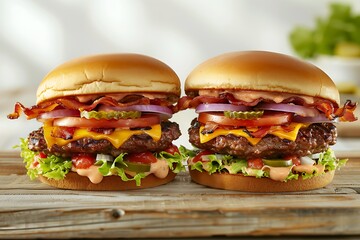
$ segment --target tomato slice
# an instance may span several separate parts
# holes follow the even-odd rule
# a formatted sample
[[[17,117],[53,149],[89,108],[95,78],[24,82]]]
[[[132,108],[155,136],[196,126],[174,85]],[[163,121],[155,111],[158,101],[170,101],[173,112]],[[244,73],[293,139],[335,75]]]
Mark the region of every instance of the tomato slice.
[[[93,165],[95,162],[95,158],[93,155],[84,153],[80,153],[73,156],[71,160],[75,168],[82,169],[86,169]]]
[[[73,127],[97,128],[118,128],[125,127],[129,128],[144,127],[155,125],[160,123],[160,116],[153,114],[143,114],[141,118],[131,119],[105,120],[107,119],[89,119],[77,117],[66,117],[54,120],[53,123],[54,126]]]
[[[212,151],[208,150],[204,150],[200,152],[192,159],[192,163],[193,161],[194,163],[199,161],[203,161],[202,156],[210,155],[214,154]]]
[[[295,156],[287,156],[283,158],[286,160],[292,160],[292,163],[296,166],[301,165],[301,161],[299,157]]]
[[[47,158],[47,155],[45,153],[41,152],[39,154],[40,159],[41,158]]]
[[[249,168],[257,169],[261,169],[264,165],[263,161],[261,160],[263,159],[257,158],[255,159],[251,159],[247,160],[247,164]]]
[[[138,163],[147,164],[155,163],[157,160],[157,159],[151,152],[147,151],[148,152],[136,153],[131,153],[124,156],[124,161],[130,162],[134,162]]]
[[[281,125],[289,123],[291,121],[293,114],[291,113],[280,112],[272,113],[267,113],[262,116],[262,117],[255,119],[234,119],[226,117],[225,117],[223,113],[205,113],[205,112],[199,114],[198,121],[204,124],[206,124],[206,122],[214,122],[220,125],[231,126],[247,126],[251,127],[262,126],[266,126]]]
[[[45,153],[41,152],[38,153],[40,154],[35,155],[33,161],[32,166],[33,168],[37,167],[37,166],[39,163],[39,159],[43,159],[48,157],[47,156]]]
[[[164,151],[169,153],[173,155],[176,153],[180,153],[178,147],[176,145],[172,144],[171,146],[164,150]]]

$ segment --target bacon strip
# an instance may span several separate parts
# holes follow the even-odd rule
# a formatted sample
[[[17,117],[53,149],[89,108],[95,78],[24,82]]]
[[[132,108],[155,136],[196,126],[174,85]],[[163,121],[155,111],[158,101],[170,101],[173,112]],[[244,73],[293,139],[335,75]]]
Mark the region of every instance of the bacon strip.
[[[357,103],[354,103],[349,100],[347,100],[342,108],[338,108],[333,115],[334,118],[340,118],[338,119],[342,122],[349,122],[356,121],[357,119],[357,117],[355,117],[354,112],[357,106]]]
[[[266,126],[262,127],[259,127],[257,131],[253,132],[247,131],[247,132],[251,137],[258,138],[262,138],[267,135],[271,127],[272,126]]]
[[[333,105],[330,101],[324,100],[319,100],[315,102],[315,107],[320,111],[324,113],[328,119],[333,120],[335,116],[333,116],[335,109]]]
[[[234,94],[228,93],[223,93],[225,94],[220,94],[220,98],[221,97],[227,100],[228,100],[229,103],[236,105],[237,105],[254,106],[258,104],[259,102],[263,101],[263,98],[260,98],[255,100],[251,102],[248,102],[241,100],[236,99],[233,95]]]
[[[44,104],[40,105],[36,105],[29,108],[27,108],[23,105],[20,103],[18,101],[15,105],[13,113],[7,115],[8,118],[11,119],[18,119],[22,111],[27,117],[27,119],[31,119],[36,118],[39,114],[50,111],[54,110],[57,106],[58,108],[58,104],[54,102],[48,102]]]
[[[142,97],[134,98],[132,101],[120,102],[110,97],[102,97],[96,100],[89,105],[85,103],[80,102],[74,98],[61,98],[53,100],[48,101],[28,108],[18,102],[16,103],[14,108],[14,112],[6,116],[10,119],[15,119],[19,118],[20,114],[23,112],[27,117],[27,119],[32,119],[38,117],[42,113],[51,111],[58,107],[67,109],[78,110],[82,111],[83,110],[90,111],[95,109],[99,105],[103,105],[124,107],[141,104],[144,105],[149,104],[152,102],[155,104],[160,103],[164,106],[172,105],[168,101],[161,99],[154,99],[150,100],[149,98],[141,96]]]
[[[310,107],[314,107],[325,114],[328,119],[333,120],[337,118],[342,122],[351,121],[356,121],[357,119],[354,114],[357,104],[352,102],[349,100],[346,101],[343,107],[339,108],[330,101],[325,99],[316,99],[313,104],[306,104],[304,100],[300,97],[295,96],[284,100],[283,103],[292,103],[296,104]],[[235,105],[256,106],[260,102],[265,100],[261,98],[257,99],[252,102],[247,102],[237,99],[230,93],[219,94],[219,97],[200,96],[192,97],[187,96],[180,98],[176,106],[172,107],[174,112],[191,108],[196,108],[199,104],[204,103],[230,103]]]

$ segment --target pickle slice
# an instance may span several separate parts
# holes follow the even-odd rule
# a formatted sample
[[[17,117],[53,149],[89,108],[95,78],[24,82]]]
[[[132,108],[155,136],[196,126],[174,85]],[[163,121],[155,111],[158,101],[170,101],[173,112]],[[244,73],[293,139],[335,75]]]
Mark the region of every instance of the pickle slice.
[[[262,159],[263,163],[266,165],[273,167],[285,167],[292,166],[293,164],[293,163],[291,159],[287,160],[281,159]]]
[[[149,172],[150,170],[150,165],[148,164],[135,163],[133,162],[124,161],[124,162],[127,166],[128,167],[124,167],[124,169],[129,171],[138,173],[141,172]]]
[[[229,118],[236,119],[254,119],[258,118],[262,116],[264,112],[263,110],[258,110],[260,111],[224,111],[224,116]]]
[[[80,115],[82,118],[91,119],[98,119],[96,120],[103,119],[130,119],[138,118],[141,116],[141,112],[139,111],[81,111]]]

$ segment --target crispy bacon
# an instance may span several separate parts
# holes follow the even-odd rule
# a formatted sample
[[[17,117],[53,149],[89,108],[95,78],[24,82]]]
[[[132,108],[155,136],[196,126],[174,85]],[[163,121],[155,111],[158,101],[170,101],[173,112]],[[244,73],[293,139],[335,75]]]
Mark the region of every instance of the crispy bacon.
[[[248,102],[241,100],[236,99],[233,95],[234,94],[228,93],[223,93],[225,94],[220,94],[220,98],[224,98],[224,99],[228,100],[229,103],[236,105],[237,105],[254,106],[258,104],[259,102],[263,101],[263,98],[260,98],[255,100],[251,102]]]
[[[22,111],[27,117],[27,119],[31,119],[36,118],[39,114],[50,111],[54,110],[57,106],[58,108],[58,104],[54,102],[48,102],[40,105],[36,105],[29,108],[27,108],[23,105],[21,103],[17,102],[15,105],[13,113],[7,115],[8,118],[11,119],[18,119]]]
[[[356,121],[357,119],[357,117],[355,117],[354,112],[357,106],[357,103],[354,103],[349,100],[348,100],[343,104],[345,105],[341,108],[336,109],[335,113],[333,115],[334,118],[340,118],[338,119],[342,122],[349,122]]]
[[[259,127],[257,131],[253,132],[247,131],[249,130],[245,131],[252,137],[257,138],[262,138],[267,135],[271,127],[272,126],[265,126],[263,127]]]
[[[101,134],[105,134],[109,135],[114,132],[115,129],[113,128],[89,128],[88,130],[92,132],[101,133]]]
[[[335,109],[333,105],[330,101],[326,100],[316,100],[314,104],[317,109],[325,114],[328,119],[333,120],[334,118],[333,114]]]
[[[175,113],[181,110],[185,110],[189,108],[190,108],[190,104],[193,98],[188,96],[183,96],[185,97],[181,97],[178,101],[176,105],[170,107],[173,113]]]
[[[94,110],[97,106],[101,104],[104,105],[111,106],[115,106],[122,105],[114,99],[110,97],[102,97],[98,99],[97,99],[90,105],[86,105],[84,104],[78,108],[81,112],[82,110],[89,111]]]
[[[125,102],[120,102],[110,97],[101,97],[92,102],[91,104],[87,103],[83,103],[72,97],[55,99],[56,100],[51,100],[28,108],[18,102],[15,105],[14,112],[6,116],[10,119],[17,119],[22,112],[27,116],[27,119],[32,119],[38,117],[42,113],[51,111],[56,108],[60,108],[78,110],[82,111],[83,110],[90,111],[96,109],[99,105],[103,105],[124,107],[134,105],[142,105],[153,104],[173,107],[169,102],[163,99],[150,99],[146,97],[141,96],[139,97],[131,98],[127,98]]]
[[[61,138],[67,140],[72,139],[75,131],[77,129],[74,127],[61,127],[57,126],[52,129],[51,136],[57,138]]]
[[[208,121],[204,126],[204,128],[201,133],[204,134],[208,134],[212,133],[218,128],[218,124],[214,122]]]
[[[337,105],[330,101],[325,99],[315,98],[314,104],[306,104],[305,100],[300,97],[294,96],[286,99],[282,103],[291,103],[305,106],[310,107],[314,107],[325,114],[328,119],[333,120],[337,118],[342,122],[347,121],[353,121],[357,120],[354,114],[357,104],[350,101],[351,100],[346,101],[343,107],[339,108]],[[204,103],[223,103],[227,102],[235,105],[256,106],[260,102],[265,100],[261,98],[255,100],[251,102],[247,102],[240,100],[236,99],[231,93],[224,93],[219,95],[219,97],[205,96],[201,96],[191,97],[187,96],[180,98],[176,106],[173,107],[173,112],[176,112],[190,108],[196,108],[199,104]]]
[[[293,97],[290,97],[286,99],[284,99],[282,103],[292,103],[297,105],[306,106],[306,101],[301,97],[295,96],[291,96]]]
[[[227,102],[225,98],[216,97],[208,96],[199,96],[193,97],[185,96],[181,98],[180,98],[177,103],[172,109],[174,113],[179,111],[184,110],[191,108],[195,108],[199,105],[203,103],[223,103]]]

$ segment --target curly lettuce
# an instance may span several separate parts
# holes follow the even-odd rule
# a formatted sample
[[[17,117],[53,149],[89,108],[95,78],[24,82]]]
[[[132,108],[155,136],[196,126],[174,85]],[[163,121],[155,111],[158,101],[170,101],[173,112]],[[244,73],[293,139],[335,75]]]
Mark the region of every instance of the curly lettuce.
[[[141,186],[141,179],[146,178],[146,173],[142,172],[137,173],[132,177],[128,177],[124,169],[128,166],[124,161],[124,156],[127,154],[121,154],[113,160],[115,161],[109,161],[100,159],[94,164],[99,166],[99,172],[104,176],[117,175],[121,177],[122,181],[129,181],[134,180],[137,186]],[[159,153],[155,153],[155,156],[157,159],[166,161],[169,167],[174,173],[178,173],[185,170],[183,163],[184,155],[180,153],[171,154],[167,152],[163,151]]]
[[[30,178],[32,180],[36,179],[39,175],[41,175],[50,179],[60,180],[64,179],[66,175],[72,169],[72,162],[70,158],[65,158],[50,154],[45,157],[47,158],[38,158],[39,152],[33,151],[28,148],[28,140],[21,138],[20,141],[20,145],[15,146],[21,148],[21,156],[27,170],[27,174]],[[96,160],[95,165],[99,166],[99,172],[104,176],[118,175],[123,181],[135,181],[137,186],[141,186],[141,179],[146,178],[146,173],[142,172],[138,173],[134,176],[130,177],[126,174],[124,168],[128,166],[123,160],[125,154],[121,154],[112,161],[105,159]],[[175,174],[185,170],[183,163],[186,155],[180,151],[180,153],[171,154],[167,152],[163,151],[159,153],[155,153],[155,156],[160,160],[166,161],[169,167]],[[39,163],[35,167],[33,164],[36,157]]]
[[[183,164],[184,159],[186,159],[186,155],[182,152],[181,147],[179,149],[180,153],[177,153],[171,154],[165,151],[161,151],[160,153],[155,153],[155,157],[161,160],[165,160],[167,163],[170,169],[171,170],[175,173],[179,173],[180,172],[185,171],[185,167]]]
[[[32,180],[36,178],[40,175],[44,176],[50,179],[60,180],[65,178],[65,175],[71,170],[72,164],[71,160],[66,158],[59,157],[54,155],[49,155],[45,158],[38,158],[37,160],[39,164],[35,167],[33,167],[34,158],[39,154],[39,152],[31,151],[28,147],[28,139],[20,139],[20,143],[19,147],[21,148],[21,156],[24,160],[23,161],[27,170],[27,174],[30,178]]]
[[[250,176],[258,178],[269,177],[269,172],[265,170],[261,169],[255,169],[249,168],[245,159],[240,159],[232,155],[214,154],[202,156],[206,158],[206,161],[199,161],[194,163],[190,163],[189,168],[192,170],[196,170],[201,172],[205,171],[209,173],[209,174],[225,172],[232,174],[242,174],[245,176]],[[324,166],[326,171],[330,171],[338,169],[346,164],[347,159],[337,159],[332,149],[329,149],[323,153],[319,154],[319,158],[316,163]],[[316,172],[310,173],[295,173],[289,170],[289,174],[284,181],[295,180],[302,176],[303,179],[305,179],[320,175],[321,173]],[[189,159],[193,158],[199,152],[195,150],[190,150],[186,149],[184,152]]]
[[[115,175],[119,176],[122,180],[123,181],[128,181],[135,180],[137,186],[141,186],[141,179],[146,177],[145,173],[138,173],[134,176],[132,177],[128,177],[125,172],[124,167],[127,167],[126,163],[124,163],[123,158],[126,154],[120,154],[119,156],[114,159],[114,161],[109,161],[101,159],[94,164],[100,166],[98,170],[104,176],[108,176]]]

